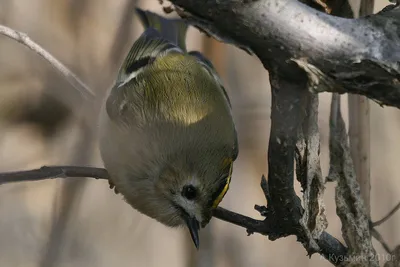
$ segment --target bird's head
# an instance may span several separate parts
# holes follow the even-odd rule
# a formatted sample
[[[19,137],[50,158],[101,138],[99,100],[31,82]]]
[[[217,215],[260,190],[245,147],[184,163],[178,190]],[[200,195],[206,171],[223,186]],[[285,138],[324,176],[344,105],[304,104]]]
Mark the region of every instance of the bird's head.
[[[204,158],[197,156],[194,161],[181,155],[180,159],[184,158],[186,160],[178,160],[166,166],[162,172],[156,184],[156,189],[163,198],[163,201],[167,203],[172,214],[164,217],[166,221],[161,221],[172,226],[181,225],[186,225],[188,228],[194,243],[197,248],[199,247],[199,240],[198,231],[209,223],[212,216],[212,211],[219,205],[228,189],[231,177],[233,160],[229,157],[214,155]]]

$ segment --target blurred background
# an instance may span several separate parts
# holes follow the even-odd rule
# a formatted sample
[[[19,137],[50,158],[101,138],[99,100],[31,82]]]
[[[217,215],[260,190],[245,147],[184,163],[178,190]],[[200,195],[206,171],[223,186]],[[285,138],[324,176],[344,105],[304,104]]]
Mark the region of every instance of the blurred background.
[[[108,182],[88,179],[56,179],[38,182],[7,184],[0,187],[0,267],[139,266],[317,266],[332,266],[317,254],[308,259],[305,249],[292,236],[272,242],[260,235],[247,236],[245,229],[215,219],[200,233],[201,247],[197,253],[186,229],[170,229],[136,212],[108,187]],[[45,61],[33,52],[16,42],[0,36],[0,171],[22,170],[48,165],[80,164],[101,167],[96,135],[97,111],[83,105],[74,89]],[[120,65],[130,46],[143,31],[132,9],[136,6],[162,13],[162,8],[157,0],[12,0],[0,0],[0,23],[25,33],[67,66],[100,95],[111,86]],[[267,173],[267,150],[270,122],[270,90],[268,76],[258,59],[232,46],[219,43],[200,34],[198,30],[190,28],[187,39],[189,48],[203,51],[213,62],[225,82],[232,104],[239,137],[239,157],[235,164],[231,188],[220,206],[257,218],[261,218],[253,208],[254,204],[266,204],[259,186],[261,175]],[[372,220],[381,219],[400,199],[399,159],[400,155],[400,112],[393,108],[382,108],[371,102],[371,146],[372,190],[371,194]],[[328,123],[331,94],[320,94],[321,162],[324,176],[328,171]],[[328,183],[325,199],[329,224],[328,231],[341,240],[340,222],[335,212],[334,185]],[[400,242],[400,211],[378,229],[392,248]],[[374,11],[380,11],[389,2],[378,0]],[[373,243],[383,259],[387,256],[377,242]],[[343,112],[347,118],[347,105],[343,103]],[[359,2],[352,1],[353,7],[357,9]]]

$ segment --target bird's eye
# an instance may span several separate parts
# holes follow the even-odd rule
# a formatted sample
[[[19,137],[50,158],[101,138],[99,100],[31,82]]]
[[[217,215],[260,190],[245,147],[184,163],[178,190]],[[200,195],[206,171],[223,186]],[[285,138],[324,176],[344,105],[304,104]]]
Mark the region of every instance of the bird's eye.
[[[185,187],[184,185],[182,192],[182,196],[183,196],[189,200],[193,200],[197,195],[197,191],[195,187],[191,185],[186,185]]]

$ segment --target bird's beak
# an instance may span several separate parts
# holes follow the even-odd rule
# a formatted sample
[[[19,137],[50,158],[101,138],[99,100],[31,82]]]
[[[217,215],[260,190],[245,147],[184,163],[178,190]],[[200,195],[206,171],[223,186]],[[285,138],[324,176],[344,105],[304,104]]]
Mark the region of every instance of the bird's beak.
[[[197,249],[199,248],[199,237],[198,232],[200,227],[199,223],[196,219],[196,218],[188,216],[185,216],[185,220],[190,233],[193,241]]]

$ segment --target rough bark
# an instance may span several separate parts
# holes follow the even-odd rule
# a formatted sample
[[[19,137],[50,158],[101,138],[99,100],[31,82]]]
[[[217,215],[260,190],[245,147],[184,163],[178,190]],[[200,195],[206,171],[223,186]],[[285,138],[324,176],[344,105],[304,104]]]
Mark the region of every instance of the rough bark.
[[[341,18],[318,11],[298,1],[286,0],[228,0],[224,1],[212,0],[205,1],[189,0],[171,0],[176,6],[179,14],[191,23],[217,38],[234,44],[257,55],[265,67],[270,71],[277,67],[281,70],[281,75],[296,81],[301,78],[295,62],[288,64],[289,60],[294,60],[311,76],[317,76],[313,78],[310,89],[316,92],[324,91],[360,94],[376,101],[381,104],[400,107],[400,48],[398,44],[400,39],[400,8],[386,8],[383,12],[363,18],[355,19]]]

